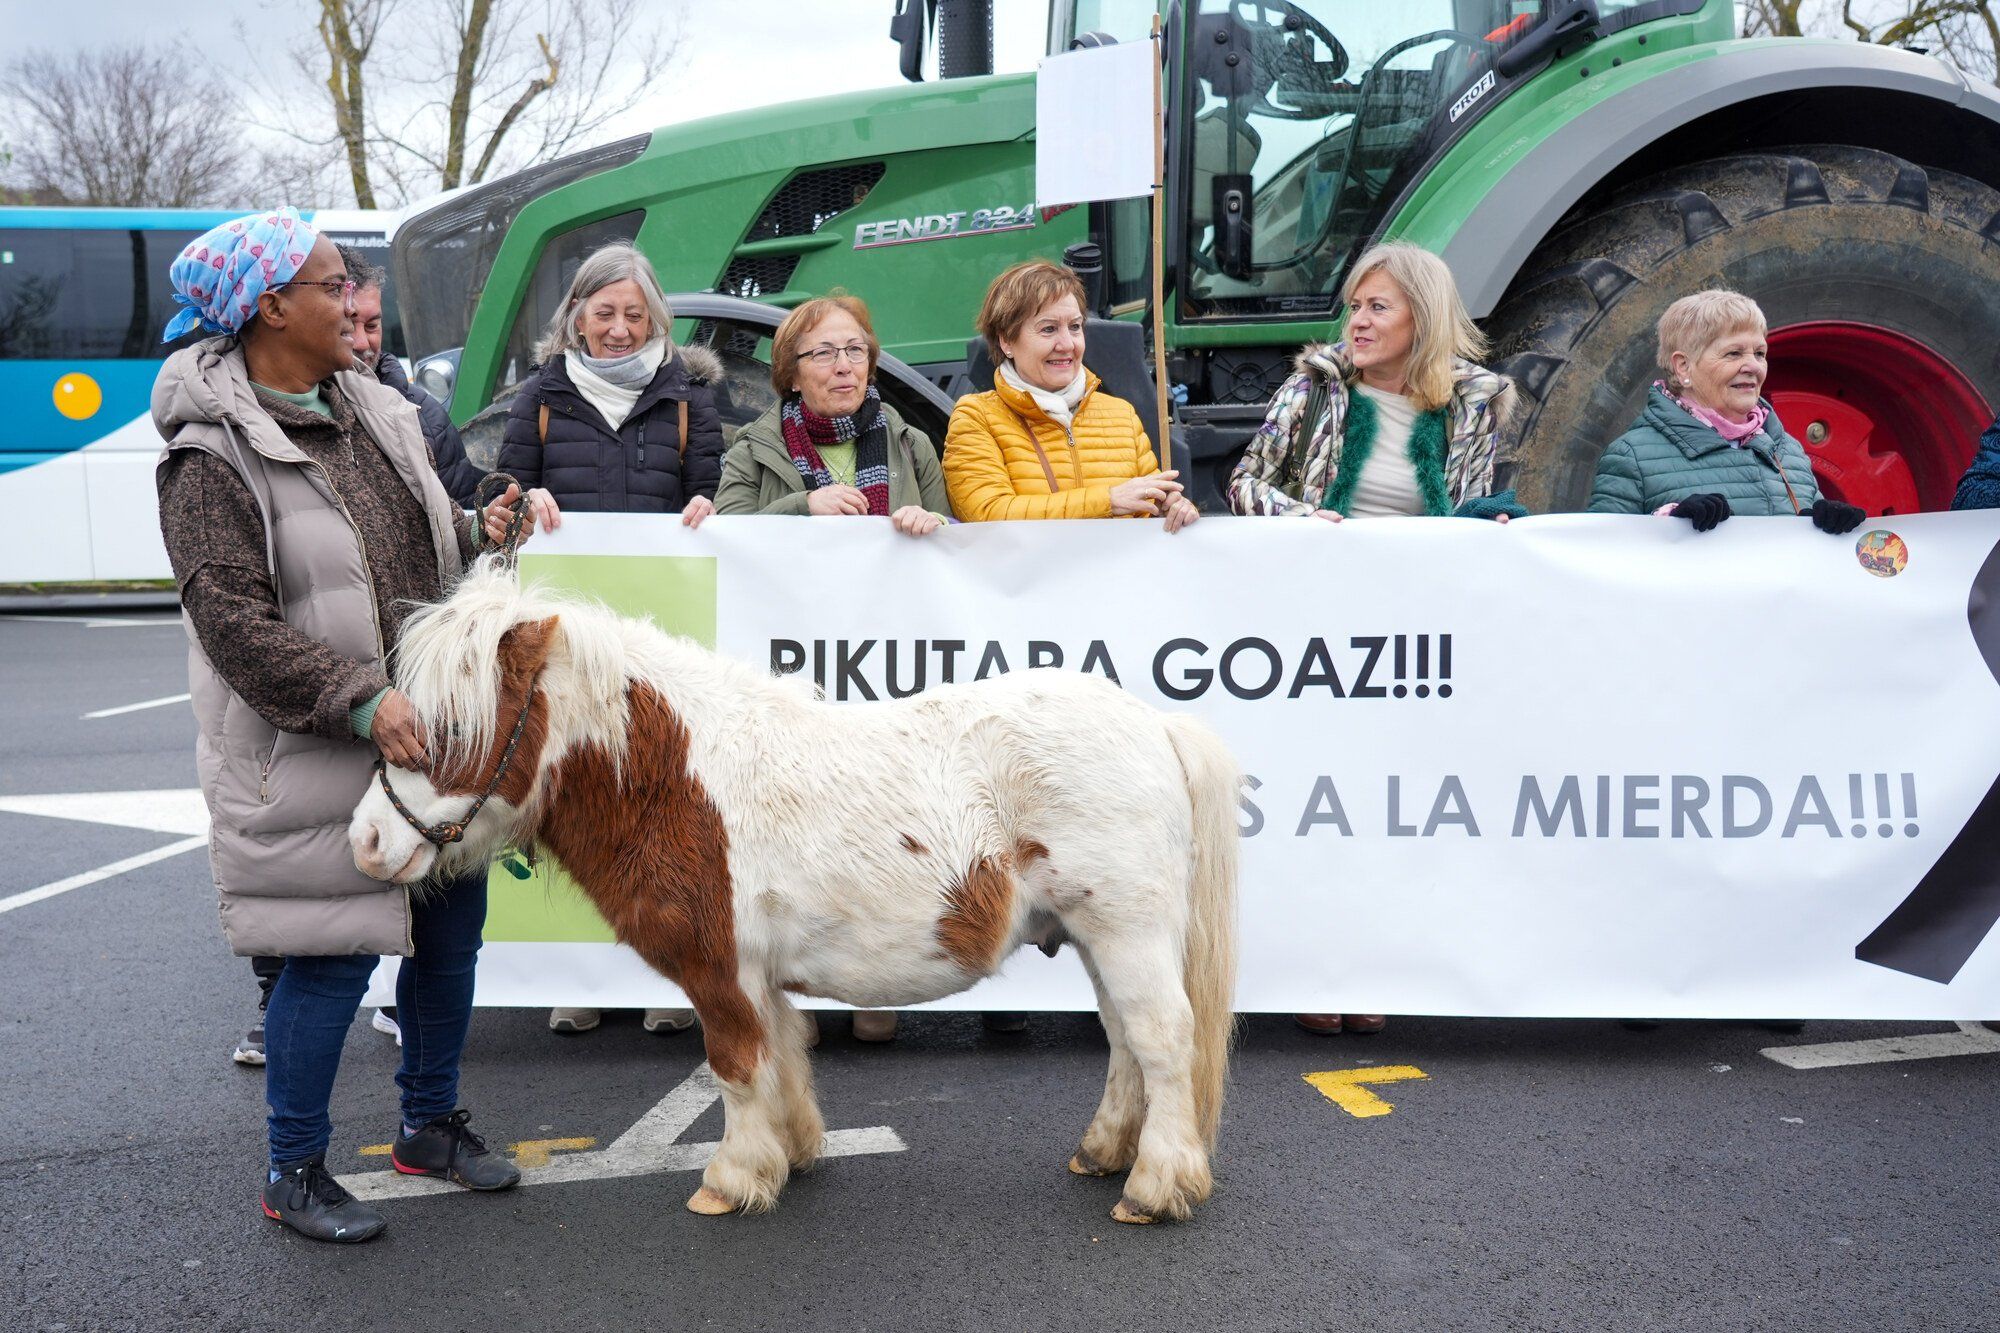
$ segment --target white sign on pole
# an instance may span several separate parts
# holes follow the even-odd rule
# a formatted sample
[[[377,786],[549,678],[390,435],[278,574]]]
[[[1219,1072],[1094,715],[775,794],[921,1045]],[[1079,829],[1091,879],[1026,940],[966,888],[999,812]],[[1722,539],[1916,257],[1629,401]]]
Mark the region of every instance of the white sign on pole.
[[[1045,57],[1038,68],[1036,117],[1036,201],[1040,208],[1149,195],[1154,186],[1154,65],[1157,47],[1149,39]]]

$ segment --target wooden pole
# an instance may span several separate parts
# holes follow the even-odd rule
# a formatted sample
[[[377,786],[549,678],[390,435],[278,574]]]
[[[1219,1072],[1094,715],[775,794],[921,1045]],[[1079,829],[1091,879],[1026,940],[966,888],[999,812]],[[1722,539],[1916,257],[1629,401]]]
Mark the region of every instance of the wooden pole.
[[[1164,244],[1164,205],[1166,174],[1162,85],[1165,50],[1161,17],[1156,11],[1153,18],[1151,35],[1155,46],[1155,59],[1153,63],[1153,117],[1155,180],[1152,194],[1151,283],[1152,331],[1157,417],[1160,438],[1154,441],[1161,470],[1173,469],[1169,407],[1170,396],[1166,368],[1163,258]]]

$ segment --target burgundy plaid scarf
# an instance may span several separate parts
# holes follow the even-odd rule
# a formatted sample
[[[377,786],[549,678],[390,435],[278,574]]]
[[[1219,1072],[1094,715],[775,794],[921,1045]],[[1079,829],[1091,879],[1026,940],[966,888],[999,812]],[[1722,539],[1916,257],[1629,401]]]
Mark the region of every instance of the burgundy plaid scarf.
[[[798,394],[788,395],[781,410],[782,435],[792,461],[811,490],[837,484],[816,445],[855,442],[856,485],[867,499],[869,515],[889,515],[889,474],[887,464],[887,423],[876,387],[870,384],[864,404],[851,416],[825,417],[806,408]]]

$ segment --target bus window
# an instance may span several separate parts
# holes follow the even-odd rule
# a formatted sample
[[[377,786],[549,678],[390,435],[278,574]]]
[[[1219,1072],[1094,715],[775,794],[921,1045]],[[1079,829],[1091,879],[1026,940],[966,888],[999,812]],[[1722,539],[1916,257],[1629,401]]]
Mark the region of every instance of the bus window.
[[[198,326],[170,344],[161,343],[160,337],[167,324],[183,308],[174,298],[174,290],[169,275],[172,264],[182,251],[202,233],[189,231],[149,231],[144,233],[147,321],[146,346],[137,356],[145,358],[161,358],[212,335]]]
[[[145,250],[141,231],[0,230],[0,356],[9,359],[116,359],[148,356],[157,333],[146,339]]]

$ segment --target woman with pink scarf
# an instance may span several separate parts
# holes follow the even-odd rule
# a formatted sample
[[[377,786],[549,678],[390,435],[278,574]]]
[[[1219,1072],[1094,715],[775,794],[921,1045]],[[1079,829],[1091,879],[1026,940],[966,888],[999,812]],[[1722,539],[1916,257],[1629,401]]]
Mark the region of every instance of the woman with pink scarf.
[[[1603,452],[1588,509],[1594,513],[1645,513],[1689,519],[1697,531],[1708,531],[1733,514],[1802,516],[1829,533],[1848,533],[1866,517],[1862,509],[1822,494],[1802,445],[1788,435],[1761,393],[1768,369],[1766,320],[1754,300],[1730,290],[1707,290],[1674,301],[1659,320],[1657,359],[1664,378],[1655,382],[1637,422]]]

